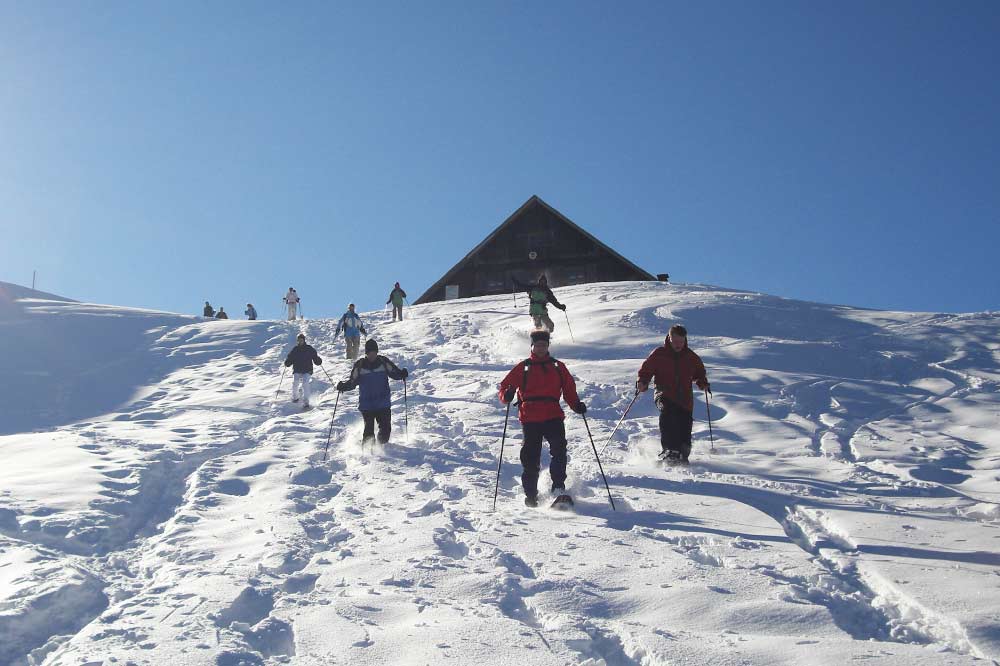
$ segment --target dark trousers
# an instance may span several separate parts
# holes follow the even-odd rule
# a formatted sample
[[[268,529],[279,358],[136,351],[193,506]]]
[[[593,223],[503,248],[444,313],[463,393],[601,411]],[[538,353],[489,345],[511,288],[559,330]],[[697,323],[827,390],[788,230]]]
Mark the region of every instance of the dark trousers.
[[[526,496],[537,496],[537,484],[539,475],[543,437],[549,442],[551,460],[549,469],[553,487],[564,487],[566,478],[567,452],[567,443],[563,419],[554,419],[543,422],[522,423],[523,441],[520,453],[520,459],[523,467],[522,476],[522,485]]]
[[[391,415],[389,407],[384,409],[362,411],[364,422],[363,443],[368,443],[375,438],[375,422],[377,421],[379,430],[378,434],[378,438],[379,443],[384,444],[389,440],[391,429]]]
[[[403,305],[393,305],[393,321],[397,321],[397,313],[398,315],[398,320],[401,321],[403,320]]]
[[[660,412],[659,417],[659,424],[661,439],[661,446],[664,451],[678,451],[684,459],[688,458],[692,447],[691,443],[693,423],[693,414],[681,406],[667,399],[660,398],[655,401]]]

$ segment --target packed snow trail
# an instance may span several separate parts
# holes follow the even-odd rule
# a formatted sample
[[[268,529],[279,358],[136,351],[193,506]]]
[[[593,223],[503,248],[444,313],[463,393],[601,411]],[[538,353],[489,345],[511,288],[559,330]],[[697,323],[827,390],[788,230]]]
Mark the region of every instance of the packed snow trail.
[[[19,473],[3,472],[0,536],[0,643],[10,664],[158,663],[223,664],[438,663],[442,661],[551,664],[802,663],[962,664],[998,658],[997,456],[997,317],[871,312],[696,286],[615,283],[558,290],[573,315],[576,344],[557,326],[552,351],[574,374],[599,446],[631,400],[635,370],[675,320],[688,325],[692,345],[708,364],[717,455],[707,454],[703,402],[696,403],[696,442],[692,469],[662,469],[654,462],[658,432],[651,398],[640,398],[602,459],[619,511],[611,511],[581,418],[566,411],[574,512],[524,508],[520,496],[519,427],[512,416],[496,512],[490,511],[503,418],[495,387],[506,371],[527,354],[528,315],[505,298],[473,299],[412,308],[406,321],[386,326],[377,314],[363,315],[385,355],[409,370],[409,443],[403,437],[402,385],[393,381],[393,438],[388,446],[363,451],[356,392],[341,395],[327,462],[321,461],[336,393],[323,371],[316,372],[315,409],[303,414],[282,395],[274,402],[284,355],[300,329],[319,352],[334,382],[349,372],[334,322],[209,322],[157,314],[146,366],[160,368],[131,400],[96,418],[63,423],[48,432],[0,437]],[[94,312],[43,303],[32,316],[57,320]],[[945,327],[954,347],[916,342]],[[75,618],[58,617],[51,593]]]

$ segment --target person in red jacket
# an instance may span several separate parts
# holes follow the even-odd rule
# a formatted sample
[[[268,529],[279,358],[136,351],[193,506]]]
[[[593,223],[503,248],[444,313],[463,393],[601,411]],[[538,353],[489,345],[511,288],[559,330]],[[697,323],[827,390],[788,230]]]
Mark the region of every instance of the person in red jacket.
[[[554,496],[565,495],[567,444],[564,423],[565,416],[559,402],[561,396],[575,413],[584,414],[587,406],[578,398],[574,380],[564,364],[549,355],[550,336],[547,330],[531,332],[531,356],[514,367],[500,383],[499,396],[502,404],[510,404],[519,395],[518,410],[523,432],[523,441],[520,454],[522,466],[522,481],[526,506],[537,506],[537,489],[543,437],[549,442],[551,460],[549,468]]]
[[[643,363],[638,372],[637,390],[641,393],[647,390],[651,380],[655,380],[654,401],[660,412],[659,421],[662,451],[659,456],[667,462],[687,464],[691,449],[691,437],[693,422],[693,398],[692,383],[696,383],[699,389],[711,394],[710,385],[707,380],[705,367],[700,357],[687,346],[687,332],[684,326],[677,324],[671,327],[663,346],[656,348]]]

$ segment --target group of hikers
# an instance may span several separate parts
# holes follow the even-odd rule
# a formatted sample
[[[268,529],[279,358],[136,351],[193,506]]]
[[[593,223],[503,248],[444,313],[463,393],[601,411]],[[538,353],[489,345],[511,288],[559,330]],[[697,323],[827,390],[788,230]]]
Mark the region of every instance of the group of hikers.
[[[535,328],[530,334],[530,356],[513,367],[499,384],[498,396],[501,404],[517,406],[523,437],[520,453],[521,477],[525,505],[538,506],[538,484],[543,440],[548,442],[551,456],[549,468],[552,495],[573,502],[566,493],[567,441],[561,399],[576,413],[585,416],[588,407],[578,396],[574,379],[567,366],[550,354],[552,323],[545,310],[548,302],[565,311],[542,279],[526,288],[531,299]],[[634,401],[652,385],[654,389],[654,402],[659,412],[660,458],[667,464],[688,464],[692,446],[694,396],[692,384],[711,396],[711,389],[702,360],[688,345],[686,327],[676,323],[670,328],[663,345],[654,349],[637,370]],[[387,443],[391,432],[390,414],[391,395],[389,379],[406,381],[409,371],[380,354],[377,342],[371,337],[365,342],[365,355],[353,364],[348,379],[335,384],[338,393],[359,388],[359,407],[364,421],[363,446],[374,442]],[[303,401],[309,406],[309,380],[314,368],[323,362],[301,332],[283,364],[294,369],[293,402]],[[345,340],[355,339],[348,347],[348,359],[355,359],[360,334],[367,334],[352,304],[338,324],[336,335],[344,330]]]
[[[229,316],[221,305],[216,313],[209,301],[205,301],[203,312],[203,316],[207,318],[224,319],[229,319]],[[247,308],[244,313],[247,316],[248,320],[257,320],[257,312],[251,303],[247,303]]]
[[[389,295],[386,305],[392,304],[393,322],[403,320],[403,307],[407,294],[400,286],[400,282],[396,282]],[[282,299],[287,312],[287,320],[293,321],[301,317],[301,300],[294,287],[289,287],[288,291]],[[221,305],[216,313],[210,302],[206,300],[203,309],[203,316],[207,318],[228,319],[228,315]],[[258,319],[257,311],[251,303],[247,303],[247,308],[244,313],[249,321]],[[353,314],[354,304],[348,307]],[[357,349],[353,350],[356,358]],[[340,320],[343,324],[344,317]]]

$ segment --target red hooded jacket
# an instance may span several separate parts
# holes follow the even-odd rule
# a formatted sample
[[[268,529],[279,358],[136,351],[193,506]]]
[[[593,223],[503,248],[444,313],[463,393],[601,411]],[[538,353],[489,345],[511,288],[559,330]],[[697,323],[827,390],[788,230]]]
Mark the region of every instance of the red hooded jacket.
[[[639,381],[649,384],[651,379],[655,379],[656,395],[681,406],[688,411],[693,411],[694,399],[693,401],[692,381],[703,391],[708,385],[705,368],[700,357],[687,346],[679,352],[675,352],[667,339],[665,345],[655,349],[643,363],[638,372]]]
[[[560,395],[572,407],[579,403],[575,382],[563,363],[549,356],[543,360],[532,353],[530,358],[520,362],[510,371],[500,384],[499,392],[500,400],[505,403],[504,394],[511,388],[516,389],[519,401],[519,418],[522,423],[531,423],[566,418],[559,403]]]

